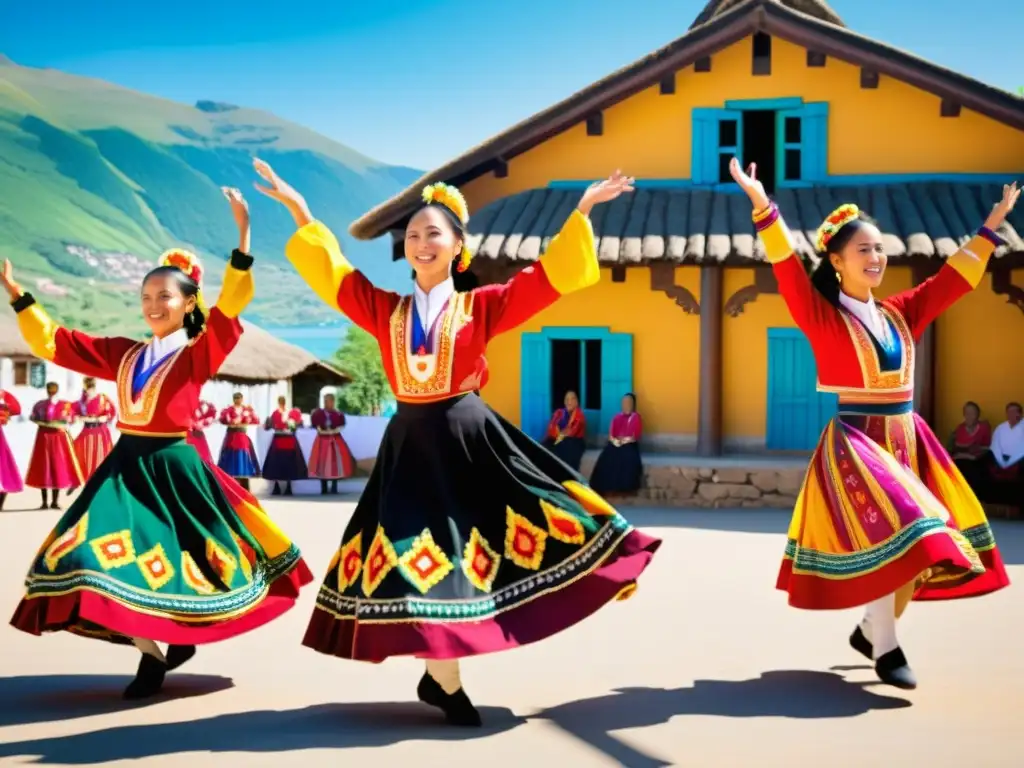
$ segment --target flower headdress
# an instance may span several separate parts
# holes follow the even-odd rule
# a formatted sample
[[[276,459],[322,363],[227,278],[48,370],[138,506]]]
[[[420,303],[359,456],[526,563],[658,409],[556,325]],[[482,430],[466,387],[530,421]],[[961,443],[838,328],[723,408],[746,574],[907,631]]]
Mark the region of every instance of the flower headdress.
[[[850,222],[860,217],[860,210],[856,204],[848,203],[838,207],[829,215],[818,229],[815,246],[817,252],[824,253],[832,237],[843,227]]]
[[[203,274],[203,268],[197,256],[190,252],[182,249],[171,249],[164,252],[158,260],[158,265],[164,267],[169,266],[179,269],[200,287]],[[206,310],[201,288],[197,294],[197,305],[204,314]]]
[[[462,193],[454,186],[440,182],[428,185],[423,189],[422,198],[425,204],[440,205],[449,211],[460,223],[464,229],[468,223],[469,219],[468,206]],[[457,270],[463,272],[467,270],[472,259],[472,254],[464,241],[463,243]]]

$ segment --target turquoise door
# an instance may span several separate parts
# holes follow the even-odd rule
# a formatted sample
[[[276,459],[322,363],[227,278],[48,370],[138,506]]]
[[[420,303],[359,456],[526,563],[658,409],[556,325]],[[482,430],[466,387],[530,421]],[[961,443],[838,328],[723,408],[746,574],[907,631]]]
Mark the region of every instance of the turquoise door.
[[[612,419],[619,410],[622,396],[632,390],[633,341],[631,334],[613,333],[606,328],[582,327],[545,327],[541,332],[521,334],[520,426],[525,433],[538,441],[543,438],[554,408],[561,399],[561,391],[555,400],[555,380],[562,380],[556,373],[552,358],[554,349],[567,342],[578,345],[578,355],[573,351],[572,361],[571,387],[580,397],[587,423],[587,438],[592,439],[607,434]],[[590,358],[598,355],[599,362]]]
[[[789,328],[769,328],[768,333],[768,359],[766,448],[772,450],[809,451],[814,449],[822,431],[837,410],[837,396],[830,394],[817,393],[816,388],[817,379],[814,358],[809,342],[800,330]]]

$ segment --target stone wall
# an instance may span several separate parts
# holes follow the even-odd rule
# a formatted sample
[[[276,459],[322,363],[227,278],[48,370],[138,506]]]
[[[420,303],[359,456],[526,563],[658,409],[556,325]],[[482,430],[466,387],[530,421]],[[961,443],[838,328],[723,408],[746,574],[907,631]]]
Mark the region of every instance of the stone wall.
[[[637,495],[628,499],[616,498],[615,503],[620,506],[628,505],[721,508],[793,508],[805,474],[805,468],[758,468],[749,470],[735,467],[719,468],[683,466],[645,466],[643,486]]]

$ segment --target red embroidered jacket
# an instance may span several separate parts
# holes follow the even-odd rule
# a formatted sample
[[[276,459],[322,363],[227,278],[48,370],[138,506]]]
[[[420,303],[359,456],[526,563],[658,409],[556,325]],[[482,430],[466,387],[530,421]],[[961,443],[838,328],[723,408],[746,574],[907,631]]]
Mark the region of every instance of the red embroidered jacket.
[[[222,425],[233,427],[242,427],[259,424],[259,421],[253,408],[249,405],[243,405],[239,407],[233,405],[222,409],[219,416],[219,420]]]
[[[842,402],[882,402],[903,403],[913,400],[914,343],[940,314],[981,282],[989,259],[999,243],[996,235],[987,231],[980,232],[946,260],[937,273],[914,288],[891,296],[878,303],[884,317],[891,325],[900,347],[898,362],[889,366],[863,325],[849,313],[834,306],[814,287],[796,251],[790,232],[780,216],[759,233],[783,298],[795,322],[808,338],[814,353],[818,377],[818,391],[836,393]],[[754,220],[770,220],[776,210],[774,206],[755,214]]]
[[[434,345],[425,355],[413,348],[413,298],[375,287],[343,257],[334,234],[321,222],[311,222],[293,235],[286,247],[286,255],[298,272],[327,304],[337,309],[377,339],[389,383],[398,401],[425,402],[440,400],[482,388],[489,378],[485,355],[487,343],[498,334],[513,329],[555,302],[561,296],[599,282],[599,269],[590,219],[575,209],[538,263],[525,268],[504,284],[481,287],[467,293],[453,293],[438,321]]]
[[[576,408],[569,414],[565,408],[559,408],[554,413],[548,425],[547,436],[552,439],[569,438],[585,438],[585,416],[581,408]]]
[[[36,356],[84,375],[117,382],[119,419],[116,426],[121,433],[155,436],[183,436],[191,428],[202,385],[215,375],[244,332],[238,316],[254,295],[250,256],[235,251],[227,268],[221,293],[216,306],[210,310],[205,329],[187,345],[171,355],[146,382],[136,398],[132,394],[132,380],[136,364],[146,348],[146,343],[122,337],[93,337],[78,331],[57,326],[27,292],[13,303],[23,335]]]
[[[275,409],[267,420],[267,428],[272,429],[278,432],[292,432],[303,426],[303,416],[300,410],[295,407],[287,411],[283,411],[279,409]]]

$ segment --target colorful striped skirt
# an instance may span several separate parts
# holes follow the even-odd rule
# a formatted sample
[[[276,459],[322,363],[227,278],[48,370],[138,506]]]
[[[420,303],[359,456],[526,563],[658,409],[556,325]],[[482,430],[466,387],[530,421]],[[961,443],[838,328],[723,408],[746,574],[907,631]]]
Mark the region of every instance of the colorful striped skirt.
[[[875,409],[869,406],[840,406],[840,414],[828,424],[812,457],[791,521],[786,550],[776,587],[788,593],[791,606],[808,609],[842,609],[862,605],[915,583],[915,600],[953,599],[991,593],[1010,583],[984,511],[964,478],[926,423],[905,404]]]
[[[309,477],[325,480],[348,478],[353,475],[355,468],[355,460],[348,446],[340,434],[336,432],[330,433],[317,433],[311,451],[309,465]]]
[[[109,428],[106,424],[85,424],[83,428],[74,441],[74,449],[84,478],[88,479],[96,470],[111,451],[113,444]]]
[[[31,635],[59,630],[127,645],[133,636],[173,644],[199,644],[222,640],[264,625],[293,606],[302,586],[313,580],[295,545],[274,525],[255,498],[217,468],[207,464],[185,440],[122,434],[107,460],[98,469],[39,549],[26,579],[26,593],[10,623]]]

